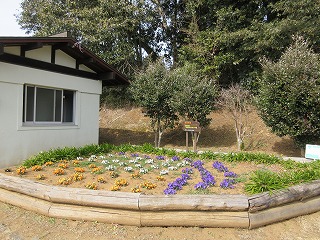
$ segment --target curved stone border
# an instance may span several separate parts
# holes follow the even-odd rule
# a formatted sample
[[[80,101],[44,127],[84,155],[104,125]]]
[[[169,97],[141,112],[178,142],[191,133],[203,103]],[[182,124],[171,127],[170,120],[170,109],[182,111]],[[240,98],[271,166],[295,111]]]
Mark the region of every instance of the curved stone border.
[[[250,229],[281,221],[320,210],[320,180],[297,186],[271,194],[265,193],[252,196],[238,195],[176,195],[172,196],[158,195],[146,195],[135,193],[114,192],[52,186],[26,179],[0,174],[0,201],[7,203],[51,217],[121,224],[139,226],[186,226],[217,227],[250,228]]]

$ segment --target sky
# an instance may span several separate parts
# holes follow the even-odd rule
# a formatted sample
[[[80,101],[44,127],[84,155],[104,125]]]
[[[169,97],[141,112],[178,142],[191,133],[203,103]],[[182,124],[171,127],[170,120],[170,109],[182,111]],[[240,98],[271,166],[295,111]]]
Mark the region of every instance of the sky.
[[[18,24],[14,15],[19,13],[21,11],[20,4],[23,0],[2,0],[0,10],[0,36],[27,36],[24,30],[21,30],[19,25]]]

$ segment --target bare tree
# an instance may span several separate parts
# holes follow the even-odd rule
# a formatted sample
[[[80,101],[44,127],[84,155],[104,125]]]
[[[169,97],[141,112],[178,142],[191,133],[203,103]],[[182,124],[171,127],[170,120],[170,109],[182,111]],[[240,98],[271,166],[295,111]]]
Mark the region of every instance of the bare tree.
[[[243,149],[244,145],[244,139],[253,132],[249,125],[249,115],[253,109],[252,101],[252,97],[249,91],[245,89],[239,84],[232,84],[228,89],[224,89],[221,91],[219,99],[217,103],[219,109],[224,110],[223,112],[226,117],[231,117],[234,122],[235,129],[237,141],[237,146],[239,151]]]

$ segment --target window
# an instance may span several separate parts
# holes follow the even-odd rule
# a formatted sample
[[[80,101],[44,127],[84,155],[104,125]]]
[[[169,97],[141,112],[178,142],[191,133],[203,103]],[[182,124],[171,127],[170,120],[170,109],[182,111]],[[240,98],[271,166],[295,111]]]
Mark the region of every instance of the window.
[[[28,85],[24,85],[24,103],[23,118],[23,122],[28,123],[55,123],[59,124],[66,123],[74,123],[74,117],[75,91],[59,89],[48,88]]]

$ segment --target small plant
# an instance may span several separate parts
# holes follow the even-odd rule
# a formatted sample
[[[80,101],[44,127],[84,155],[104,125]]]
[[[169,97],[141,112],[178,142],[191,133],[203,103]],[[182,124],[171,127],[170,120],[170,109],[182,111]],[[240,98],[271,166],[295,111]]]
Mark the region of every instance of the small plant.
[[[115,186],[112,186],[110,190],[113,191],[119,191],[121,188],[121,186],[117,185],[113,185]]]
[[[16,169],[16,173],[19,175],[24,175],[26,172],[26,167],[22,166],[20,166],[20,167]]]
[[[45,166],[52,166],[54,163],[51,161],[49,161],[45,163]]]
[[[228,172],[228,168],[224,166],[222,162],[216,161],[215,161],[212,166],[220,172]]]
[[[55,174],[53,175],[61,175],[65,174],[65,173],[64,169],[60,168],[56,168],[58,169],[54,169],[53,173]]]
[[[58,181],[59,184],[62,185],[70,185],[72,182],[72,178],[60,178]]]
[[[166,179],[162,176],[158,176],[155,178],[159,181],[165,181]]]
[[[136,193],[140,193],[141,191],[140,187],[133,187],[135,188],[131,188],[131,192]]]
[[[225,179],[220,183],[220,187],[224,189],[225,189],[232,188],[230,189],[234,188],[235,180],[233,179]]]
[[[83,174],[82,174],[78,172],[77,171],[74,175],[73,173],[73,178],[72,176],[73,181],[80,181],[84,179],[84,178]]]
[[[116,178],[120,175],[116,172],[114,171],[112,171],[108,174],[112,177],[110,178]]]
[[[140,173],[133,173],[132,175],[131,173],[131,178],[136,179],[141,178],[141,177]]]
[[[64,169],[68,168],[68,164],[66,163],[59,163],[58,166],[59,168],[63,168]]]
[[[98,177],[97,181],[100,183],[106,183],[106,179],[105,181],[104,177],[100,176],[101,177]]]
[[[99,189],[98,188],[95,182],[91,182],[93,183],[88,183],[84,186],[88,189],[95,190]]]
[[[139,187],[145,188],[149,190],[153,189],[157,187],[157,185],[149,181],[145,181],[139,185],[141,186]]]
[[[36,180],[44,180],[45,179],[45,175],[41,174],[39,174],[36,176]]]
[[[78,167],[74,168],[74,171],[80,173],[84,173],[85,171],[85,169],[83,168]]]
[[[78,166],[80,163],[80,161],[79,160],[75,160],[72,162],[74,166]]]
[[[93,169],[93,168],[97,168],[96,164],[90,164],[89,163],[88,168]]]
[[[41,171],[42,169],[43,168],[39,165],[36,165],[32,167],[32,171]]]
[[[287,185],[285,183],[281,181],[280,176],[275,173],[270,171],[264,170],[257,170],[252,174],[250,178],[250,182],[245,185],[245,191],[251,194],[259,193],[267,191],[271,191],[283,188]]]
[[[115,185],[122,186],[127,186],[128,184],[127,180],[123,179],[119,179],[115,181]]]
[[[92,168],[91,173],[96,174],[101,174],[105,171],[101,168],[103,167],[95,167],[97,168]]]

